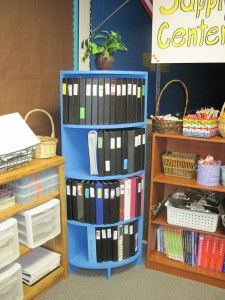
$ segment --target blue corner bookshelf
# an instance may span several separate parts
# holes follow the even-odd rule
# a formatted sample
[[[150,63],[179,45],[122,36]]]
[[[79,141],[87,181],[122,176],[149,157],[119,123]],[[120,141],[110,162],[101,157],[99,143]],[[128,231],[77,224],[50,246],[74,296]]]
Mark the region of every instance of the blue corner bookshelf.
[[[65,171],[66,177],[75,180],[98,182],[110,182],[129,179],[130,178],[142,177],[142,196],[140,213],[136,216],[130,214],[131,217],[111,224],[92,224],[77,220],[67,220],[68,234],[68,254],[69,268],[71,272],[75,272],[78,268],[93,269],[100,269],[105,270],[107,278],[111,277],[113,269],[129,264],[140,264],[142,260],[143,215],[144,199],[144,178],[145,172],[143,163],[141,168],[137,168],[124,174],[110,174],[101,176],[90,174],[90,168],[88,142],[88,133],[92,130],[98,132],[111,131],[142,130],[143,134],[143,139],[145,139],[147,108],[147,90],[148,76],[147,72],[127,71],[60,71],[60,100],[61,122],[61,133],[62,153],[65,159]],[[98,257],[96,241],[97,231],[107,229],[132,227],[135,222],[137,230],[135,237],[135,251],[128,257],[121,258],[117,260],[111,260],[98,262]],[[114,110],[110,105],[109,113],[114,111],[115,117],[115,121],[109,120],[105,120],[105,108],[107,104],[107,84],[109,84],[110,90],[108,99],[110,104],[115,104]],[[103,86],[104,90],[102,95],[99,87],[96,94],[92,85],[90,95],[87,91],[89,82],[99,82],[103,79]],[[87,121],[88,101],[92,101],[92,118]],[[93,100],[95,95],[98,102],[102,96],[102,110],[96,108]],[[71,90],[68,87],[71,82],[78,82],[78,91]],[[78,98],[79,104],[74,108],[71,104],[74,99],[73,92]],[[82,109],[81,105],[83,94],[86,94],[86,107]],[[71,110],[79,115],[71,119]],[[98,115],[94,123],[93,110],[95,110]],[[81,80],[85,80],[83,89],[79,84]],[[112,81],[115,86],[115,95],[112,91]],[[119,102],[122,98],[126,106]],[[145,141],[143,141],[144,151],[145,153]],[[131,233],[129,243],[131,248]],[[111,102],[114,97],[115,103]],[[133,106],[129,105],[131,100]],[[100,100],[97,104],[99,108]],[[102,117],[99,113],[103,113]],[[79,120],[79,116],[83,118]],[[144,157],[142,153],[142,161]]]

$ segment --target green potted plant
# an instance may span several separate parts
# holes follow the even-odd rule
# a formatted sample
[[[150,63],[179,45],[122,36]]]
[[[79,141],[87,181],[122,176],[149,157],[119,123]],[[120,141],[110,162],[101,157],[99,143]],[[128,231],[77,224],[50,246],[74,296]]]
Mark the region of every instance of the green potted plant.
[[[99,69],[109,69],[111,68],[114,61],[113,54],[117,51],[127,51],[127,49],[123,42],[119,33],[114,31],[110,31],[103,30],[100,34],[96,34],[96,35],[82,41],[81,46],[81,48],[85,50],[83,55],[82,56],[82,60],[85,62],[87,58],[91,56],[92,55],[96,55],[96,63]]]

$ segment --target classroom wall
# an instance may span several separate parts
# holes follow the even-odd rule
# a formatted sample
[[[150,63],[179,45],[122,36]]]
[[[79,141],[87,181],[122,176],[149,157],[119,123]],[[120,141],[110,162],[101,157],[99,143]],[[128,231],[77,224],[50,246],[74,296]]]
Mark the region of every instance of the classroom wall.
[[[59,73],[60,69],[73,69],[73,17],[72,0],[0,0],[0,26],[1,30],[0,39],[0,88],[1,92],[0,101],[0,115],[18,111],[23,117],[29,111],[35,108],[41,108],[46,110],[52,115],[56,129],[56,135],[59,136]],[[28,121],[31,127],[37,134],[46,135],[50,135],[50,125],[45,116],[41,114],[37,115],[33,114]]]
[[[127,4],[102,26],[100,30],[104,29],[111,30],[117,30],[121,33],[122,37],[128,48],[128,52],[124,53],[119,53],[115,55],[116,61],[112,69],[129,70],[141,70],[148,71],[149,76],[148,105],[148,117],[154,114],[156,98],[156,72],[144,67],[142,62],[143,52],[151,52],[151,40],[152,22],[145,12],[143,8],[138,0],[130,0]],[[213,64],[209,63],[201,64],[195,64],[170,64],[168,72],[161,72],[160,89],[169,81],[173,79],[179,79],[183,80],[187,87],[189,95],[188,110],[190,112],[201,107],[208,107],[213,106],[219,110],[225,100],[225,86],[224,84],[225,64]],[[184,109],[184,96],[182,88],[177,85],[172,85],[166,91],[160,101],[160,114],[170,113],[175,114],[182,114]],[[121,0],[106,0],[102,1],[96,0],[91,0],[91,24],[93,29],[99,24],[115,9],[125,2]],[[96,69],[94,58],[91,58],[91,69]],[[162,70],[165,67],[161,66]]]

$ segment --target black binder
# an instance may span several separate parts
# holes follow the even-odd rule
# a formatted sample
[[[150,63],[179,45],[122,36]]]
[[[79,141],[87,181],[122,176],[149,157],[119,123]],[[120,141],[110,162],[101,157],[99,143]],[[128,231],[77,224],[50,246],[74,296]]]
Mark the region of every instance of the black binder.
[[[123,229],[123,259],[125,259],[129,257],[130,255],[130,239],[129,228],[129,224],[124,224]]]
[[[116,213],[115,215],[116,207],[116,187],[115,182],[111,181],[113,182],[110,182],[110,192],[109,209],[109,213],[110,221],[109,223],[111,224],[116,222]]]
[[[80,105],[79,114],[80,124],[85,124],[86,120],[86,79],[84,78],[79,78],[79,92],[80,90],[79,99]]]
[[[67,91],[68,107],[68,123],[72,123],[70,122],[73,121],[73,80],[72,78],[68,78],[67,81]]]
[[[127,174],[128,172],[128,132],[127,130],[123,130],[122,133],[122,168],[121,173],[123,174]]]
[[[72,200],[71,193],[72,195],[71,179],[67,179],[66,182],[66,192],[67,208],[67,218],[68,220],[72,220]]]
[[[121,81],[121,103],[122,119],[122,123],[127,123],[127,80],[126,78],[122,78]]]
[[[132,78],[128,78],[127,81],[127,121],[128,123],[132,123],[134,118],[133,117],[133,95],[132,91],[133,93],[132,82]]]
[[[137,106],[137,80],[138,79],[134,78],[132,80],[132,105],[133,109],[132,118],[132,122],[136,122],[136,118],[137,112],[136,110]]]
[[[78,211],[77,194],[77,180],[74,180],[74,178],[71,182],[71,192],[72,208],[72,219],[74,220],[78,220]]]
[[[68,95],[67,78],[63,78],[62,81],[62,95],[63,99],[62,97],[63,105],[63,122],[64,124],[68,124],[69,122],[69,108]]]
[[[69,123],[72,124],[79,124],[79,105],[80,107],[79,100],[79,89],[78,78],[73,78],[72,80],[71,78],[72,86],[72,97],[69,102]]]
[[[97,262],[102,262],[102,244],[101,233],[101,229],[99,228],[97,229],[96,230],[96,256]]]
[[[137,178],[136,176],[136,199],[135,216],[137,217],[141,215],[141,211],[142,197],[142,178],[138,176]]]
[[[78,181],[80,182],[76,182],[76,187],[77,203],[77,220],[81,222],[84,222],[84,181]]]
[[[104,136],[103,131],[99,130],[101,131],[98,131],[98,150],[97,154],[98,162],[97,161],[98,168],[98,172],[99,176],[104,176],[105,172],[104,174],[105,164],[104,153],[105,151],[104,146],[105,148],[104,141]]]
[[[128,172],[129,174],[135,172],[134,167],[134,160],[135,156],[134,158],[135,148],[135,129],[131,129],[133,130],[128,130],[128,146],[129,144],[128,151]]]
[[[89,223],[90,223],[90,185],[89,181],[85,181],[84,184],[84,222]]]
[[[106,228],[102,228],[101,230],[102,242],[102,261],[107,261],[108,259],[108,254],[107,239],[107,235]]]
[[[110,133],[109,131],[105,131],[103,132],[104,138],[104,161],[105,159],[104,166],[104,175],[107,176],[111,175],[111,171],[110,158]]]
[[[122,123],[123,113],[122,109],[123,109],[121,101],[121,93],[122,95],[121,86],[121,80],[122,79],[118,78],[116,80],[116,92],[115,105],[116,109],[115,116],[115,123],[119,124]]]
[[[142,129],[142,139],[141,143],[142,141],[141,146],[142,150],[141,151],[141,158],[142,156],[141,165],[142,165],[141,168],[143,171],[145,167],[145,129]]]
[[[121,162],[122,153],[122,149],[121,145],[122,145],[121,135],[121,131],[117,130],[119,131],[115,131],[116,144],[115,155],[115,174],[119,175],[120,173],[121,175],[121,168],[122,160]]]
[[[111,168],[110,173],[111,175],[115,175],[116,173],[116,132],[114,131],[110,131],[110,170]]]
[[[86,78],[86,124],[92,124],[92,78]]]
[[[113,227],[112,231],[113,243],[113,258],[112,256],[113,261],[118,261],[118,229],[117,227]]]
[[[130,239],[129,248],[129,255],[130,257],[135,255],[135,239],[134,226],[134,222],[131,222],[129,226],[129,241]]]
[[[137,79],[137,88],[136,105],[136,122],[141,122],[142,120],[142,107],[143,105],[142,100],[143,102],[142,93],[142,79]]]
[[[119,222],[120,220],[120,185],[119,181],[115,181],[115,201],[114,212],[115,222]]]
[[[111,261],[113,257],[112,253],[113,249],[112,243],[113,245],[112,234],[112,228],[108,228],[106,229],[107,231],[107,260],[110,261]]]
[[[139,128],[135,130],[135,141],[134,158],[134,171],[136,172],[142,169],[142,129]]]
[[[145,110],[145,100],[144,102],[145,96],[145,81],[146,80],[142,79],[142,87],[141,94],[142,98],[141,105],[142,105],[141,108],[141,121],[144,121],[145,115],[144,116]]]
[[[105,224],[109,224],[110,222],[110,186],[109,182],[105,182],[103,183],[104,185],[104,194],[103,211],[103,223]]]
[[[94,125],[98,124],[98,80],[97,78],[93,78],[92,85],[92,124],[94,124]]]
[[[104,93],[105,91],[104,96],[104,124],[109,124],[110,122],[110,78],[105,78],[104,83],[105,81],[104,88]]]
[[[98,121],[97,123],[101,125],[102,124],[104,124],[104,93],[105,95],[104,90],[104,78],[99,78],[98,81],[98,114],[97,112],[98,117]]]
[[[109,115],[110,119],[110,124],[115,124],[116,116],[116,78],[111,78],[110,83],[110,117]]]
[[[90,199],[90,203],[89,210],[90,214],[89,216],[89,220],[91,224],[96,224],[96,205],[95,188],[95,184],[94,182],[90,182],[89,186],[90,190],[89,189],[90,193],[89,195]]]

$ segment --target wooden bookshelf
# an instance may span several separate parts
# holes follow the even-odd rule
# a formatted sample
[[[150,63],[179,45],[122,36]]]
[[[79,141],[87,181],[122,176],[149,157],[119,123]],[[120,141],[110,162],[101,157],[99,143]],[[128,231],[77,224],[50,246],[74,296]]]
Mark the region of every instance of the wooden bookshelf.
[[[221,185],[213,186],[203,186],[198,184],[195,177],[191,179],[187,179],[179,177],[167,176],[163,174],[162,154],[168,151],[174,152],[192,153],[199,154],[199,156],[204,158],[209,154],[215,157],[215,159],[219,159],[225,162],[225,139],[221,137],[215,137],[208,139],[192,137],[189,137],[177,134],[166,134],[154,133],[152,139],[152,158],[151,171],[149,208],[150,206],[149,219],[148,244],[147,251],[147,260],[146,264],[147,268],[153,269],[174,275],[183,277],[201,282],[223,288],[225,288],[225,273],[216,272],[201,268],[193,267],[184,263],[167,258],[165,254],[159,253],[156,249],[156,231],[159,226],[170,226],[176,228],[180,228],[188,230],[192,230],[192,229],[174,225],[170,225],[167,223],[166,212],[166,208],[163,209],[161,213],[157,217],[153,217],[152,212],[152,208],[161,200],[174,190],[185,188],[191,188],[225,193],[225,186]],[[225,238],[225,229],[222,225],[213,233],[194,229],[193,231],[218,237]]]
[[[62,279],[67,277],[67,241],[66,218],[65,176],[64,169],[64,158],[60,156],[54,156],[56,157],[45,159],[35,159],[25,166],[5,173],[0,173],[0,184],[5,184],[36,173],[44,171],[50,168],[56,168],[59,176],[59,181],[58,190],[50,193],[44,196],[41,196],[25,204],[16,203],[15,205],[0,211],[0,220],[8,219],[21,212],[32,208],[46,202],[51,199],[56,198],[60,199],[60,210],[61,232],[58,236],[44,244],[43,246],[51,250],[61,254],[61,264],[57,269],[46,276],[31,287],[24,284],[24,299],[35,299],[45,291]],[[19,245],[20,255],[21,256],[25,255],[33,250],[21,244]]]

